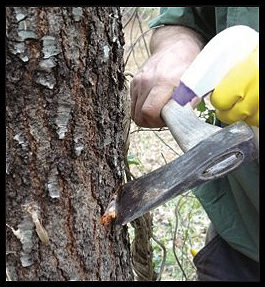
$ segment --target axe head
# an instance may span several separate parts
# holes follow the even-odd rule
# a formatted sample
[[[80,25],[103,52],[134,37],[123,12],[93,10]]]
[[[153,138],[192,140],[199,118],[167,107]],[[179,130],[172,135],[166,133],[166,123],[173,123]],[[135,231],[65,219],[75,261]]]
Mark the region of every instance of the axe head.
[[[222,129],[211,136],[203,140],[184,154],[166,165],[154,171],[124,185],[115,196],[108,206],[106,211],[102,217],[102,224],[107,225],[115,218],[117,223],[123,225],[135,219],[154,208],[182,193],[205,182],[222,177],[236,169],[242,165],[251,161],[258,157],[258,151],[252,130],[243,122],[238,122],[234,124]]]

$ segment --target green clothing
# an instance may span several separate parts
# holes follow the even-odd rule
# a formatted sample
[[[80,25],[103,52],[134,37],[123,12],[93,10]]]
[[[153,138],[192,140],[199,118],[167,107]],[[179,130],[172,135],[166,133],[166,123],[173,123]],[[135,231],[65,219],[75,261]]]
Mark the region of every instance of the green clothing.
[[[234,248],[254,260],[259,262],[259,165],[257,161],[241,167],[236,171],[223,178],[204,184],[196,188],[193,192],[199,200],[207,213],[214,227],[220,236],[224,239]],[[192,28],[204,36],[207,41],[211,39],[217,33],[228,27],[241,24],[249,26],[259,32],[259,7],[165,7],[160,9],[160,15],[148,24],[152,28],[162,25],[180,25]]]
[[[193,29],[203,35],[207,41],[211,39],[215,34],[231,26],[240,24],[249,26],[259,32],[259,7],[189,7],[163,7],[160,11],[160,15],[156,18],[149,22],[150,29],[156,27],[160,25],[180,25],[188,27]]]

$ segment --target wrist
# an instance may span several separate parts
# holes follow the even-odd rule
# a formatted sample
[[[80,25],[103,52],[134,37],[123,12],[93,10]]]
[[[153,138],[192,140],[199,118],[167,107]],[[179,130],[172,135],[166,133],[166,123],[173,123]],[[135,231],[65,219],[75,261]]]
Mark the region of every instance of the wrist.
[[[182,26],[164,26],[154,30],[149,45],[151,54],[162,52],[174,46],[180,46],[184,45],[186,47],[190,50],[194,51],[199,51],[204,47],[205,41],[203,37],[192,29]]]

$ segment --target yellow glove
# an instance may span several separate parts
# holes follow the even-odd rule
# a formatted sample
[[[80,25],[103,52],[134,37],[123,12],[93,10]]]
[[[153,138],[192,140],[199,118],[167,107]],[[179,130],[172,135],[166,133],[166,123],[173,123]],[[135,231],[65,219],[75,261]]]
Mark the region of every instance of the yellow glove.
[[[245,121],[247,124],[259,127],[259,55],[259,49],[258,45],[248,57],[238,63],[232,68],[228,72],[217,86],[213,92],[210,99],[212,104],[216,109],[216,115],[222,122],[230,124],[240,120]]]

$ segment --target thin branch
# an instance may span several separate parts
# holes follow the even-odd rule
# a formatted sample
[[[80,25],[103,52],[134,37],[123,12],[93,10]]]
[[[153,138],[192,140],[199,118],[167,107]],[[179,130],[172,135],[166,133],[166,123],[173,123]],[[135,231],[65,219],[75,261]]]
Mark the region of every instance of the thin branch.
[[[141,31],[141,35],[142,35],[145,47],[148,57],[150,57],[150,55],[148,47],[145,39],[143,30],[142,26],[138,13],[138,11],[136,11],[136,17],[138,21],[140,30]]]
[[[125,71],[124,74],[125,77],[130,76],[132,79],[134,77],[133,73],[129,72],[130,71]]]
[[[143,33],[143,35],[140,35],[134,43],[132,45],[132,40],[131,43],[130,50],[125,61],[125,66],[126,66],[130,56],[133,51],[135,46],[140,39],[141,41],[141,39],[143,36],[144,35],[151,31],[154,29],[149,29]]]
[[[161,155],[165,163],[166,165],[167,163],[167,161],[162,151],[161,154]]]
[[[167,131],[170,129],[166,128],[158,128],[160,129],[146,128],[138,127],[137,129],[129,133],[132,134],[136,132],[152,132],[156,131],[159,132],[163,131]]]
[[[175,210],[175,214],[176,222],[174,231],[173,242],[173,252],[176,259],[178,265],[182,272],[182,273],[186,280],[188,280],[187,276],[180,262],[176,253],[175,247],[176,237],[177,230],[178,226],[178,205],[177,203]],[[180,202],[179,200],[178,204]]]
[[[166,254],[167,255],[165,246],[153,235],[153,231],[151,236],[154,241],[160,246],[163,251],[163,257],[159,273],[156,279],[156,281],[160,281],[161,279],[162,274],[164,270],[166,258]]]
[[[125,29],[128,24],[129,24],[131,20],[135,15],[135,13],[137,9],[137,7],[129,7],[134,9],[133,10],[133,11],[131,15],[127,21],[123,26],[123,29]],[[129,9],[125,12],[124,16],[127,12],[128,14],[128,11],[131,9]]]
[[[132,36],[133,34],[133,30],[136,18],[138,8],[136,8],[134,17],[133,18],[131,29],[130,34],[130,43],[131,45],[129,46],[134,47],[133,42]],[[133,50],[132,48],[132,52],[134,60],[138,70],[139,70],[139,66],[136,59],[135,54],[134,48]]]
[[[180,156],[180,154],[178,153],[169,145],[155,132],[153,130],[153,132],[156,136],[157,137],[164,143],[162,144],[164,144],[172,151],[177,155]]]

